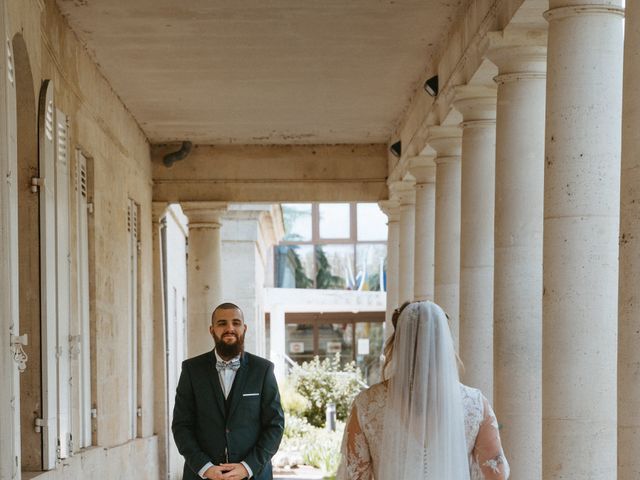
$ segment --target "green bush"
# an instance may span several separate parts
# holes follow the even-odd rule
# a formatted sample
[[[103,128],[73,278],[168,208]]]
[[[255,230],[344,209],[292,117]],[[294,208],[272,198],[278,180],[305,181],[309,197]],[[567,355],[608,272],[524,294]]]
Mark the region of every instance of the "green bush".
[[[310,362],[304,362],[302,366],[295,368],[292,376],[296,391],[309,401],[307,407],[304,411],[304,417],[314,426],[321,427],[325,426],[325,411],[328,404],[333,402],[336,406],[336,415],[338,420],[346,420],[353,400],[361,389],[362,374],[353,361],[341,367],[339,352],[333,359],[327,358],[321,362],[317,356]]]
[[[281,402],[283,409],[287,416],[302,417],[304,416],[304,412],[308,409],[310,404],[309,400],[297,391],[294,384],[290,382],[284,382],[280,387]]]
[[[307,420],[294,415],[288,415],[285,422],[284,437],[286,439],[299,439],[303,438],[308,435],[316,428],[309,424]]]
[[[329,431],[325,429],[313,428],[313,431],[304,438],[304,445],[302,454],[305,464],[311,465],[322,470],[326,476],[335,476],[340,462],[340,449],[344,426],[343,422],[339,422],[335,432]]]

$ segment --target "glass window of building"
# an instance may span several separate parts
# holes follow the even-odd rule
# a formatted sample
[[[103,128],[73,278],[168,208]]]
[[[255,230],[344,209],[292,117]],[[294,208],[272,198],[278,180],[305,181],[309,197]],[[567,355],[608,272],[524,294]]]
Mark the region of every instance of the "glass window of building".
[[[312,237],[312,204],[281,204],[285,233],[284,240],[289,241],[311,241]]]
[[[321,361],[328,358],[334,358],[338,353],[342,364],[354,361],[363,374],[367,384],[371,385],[380,381],[382,364],[381,359],[384,340],[383,328],[385,312],[334,312],[332,313],[286,313],[285,345],[286,355],[292,360],[299,364],[311,360],[317,356]]]
[[[318,205],[319,228],[319,235],[321,239],[351,239],[351,205],[347,203],[322,203]]]
[[[386,242],[388,233],[387,230],[387,218],[376,203],[359,203],[357,206],[357,237],[358,241],[381,241]]]
[[[284,240],[275,249],[276,266],[275,271],[277,288],[292,288],[341,289],[368,291],[385,291],[387,219],[376,203],[327,203],[307,204],[281,204],[285,228]]]

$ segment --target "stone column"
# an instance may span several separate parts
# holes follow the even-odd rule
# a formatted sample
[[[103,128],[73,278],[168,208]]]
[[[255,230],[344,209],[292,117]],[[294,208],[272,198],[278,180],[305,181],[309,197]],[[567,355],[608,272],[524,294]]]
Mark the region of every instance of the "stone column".
[[[169,442],[169,416],[167,396],[167,367],[165,307],[164,275],[163,244],[163,232],[166,227],[165,215],[167,208],[167,204],[163,202],[152,202],[153,288],[153,346],[154,352],[153,356],[154,372],[154,416],[155,430],[158,436],[159,463],[158,467],[160,478],[167,478]]]
[[[220,229],[221,225],[220,219],[226,208],[226,204],[214,202],[186,202],[181,205],[184,213],[189,219],[188,257],[187,266],[187,319],[187,356],[191,357],[213,349],[213,340],[209,333],[212,311],[223,299],[221,242]]]
[[[435,302],[440,305],[449,316],[449,323],[456,350],[458,352],[459,326],[459,295],[460,261],[461,169],[460,159],[461,153],[461,131],[459,127],[430,127],[427,142],[436,152],[435,162],[436,166],[435,230],[435,253],[434,286]]]
[[[398,305],[413,300],[415,243],[415,180],[408,174],[403,180],[395,182],[391,185],[391,190],[394,197],[398,199],[399,205],[399,282]]]
[[[435,165],[431,156],[417,156],[409,160],[409,171],[416,180],[415,193],[415,238],[414,279],[414,300],[434,300],[434,256],[435,228]]]
[[[493,288],[494,236],[495,170],[495,129],[496,93],[493,88],[464,86],[456,88],[454,106],[463,116],[461,175],[460,305],[460,354],[465,366],[464,381],[473,387],[480,388],[488,399],[492,401],[493,389]]]
[[[549,23],[548,42],[546,125],[543,272],[543,478],[581,479],[592,478],[616,478],[617,390],[618,243],[619,221],[622,85],[622,46],[623,10],[619,7],[620,1],[594,0],[550,0],[550,9],[545,15]]]
[[[624,66],[622,145],[620,242],[618,364],[618,480],[634,480],[640,478],[640,394],[640,302],[640,293],[637,288],[640,283],[640,171],[640,128],[640,85],[638,81],[640,75],[640,4],[636,1],[628,1],[626,7]]]
[[[278,240],[268,226],[272,226],[271,205],[266,204],[230,204],[224,216],[224,225],[222,229],[223,269],[225,273],[224,297],[237,304],[243,309],[247,333],[245,337],[245,350],[260,356],[267,356],[264,305],[264,291],[267,274],[267,258]]]
[[[379,206],[388,217],[387,261],[386,276],[386,309],[385,334],[385,339],[389,337],[393,331],[393,327],[391,323],[391,319],[394,309],[398,307],[399,282],[399,204],[396,200],[388,200],[379,202]]]
[[[498,85],[496,130],[494,304],[494,407],[500,417],[502,442],[508,446],[512,477],[520,479],[541,480],[542,402],[542,245],[543,227],[546,61],[546,32],[528,32],[514,33],[492,32],[488,57],[499,67],[499,74],[495,79]]]

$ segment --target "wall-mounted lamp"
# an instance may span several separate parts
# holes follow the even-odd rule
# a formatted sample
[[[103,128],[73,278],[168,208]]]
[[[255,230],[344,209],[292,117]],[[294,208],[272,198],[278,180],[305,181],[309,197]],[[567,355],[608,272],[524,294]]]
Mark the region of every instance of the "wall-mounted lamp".
[[[401,155],[402,150],[402,146],[401,141],[398,141],[389,146],[389,150],[393,155],[399,158]]]
[[[438,92],[438,76],[436,75],[427,80],[424,84],[423,88],[430,96],[435,97],[437,96]]]

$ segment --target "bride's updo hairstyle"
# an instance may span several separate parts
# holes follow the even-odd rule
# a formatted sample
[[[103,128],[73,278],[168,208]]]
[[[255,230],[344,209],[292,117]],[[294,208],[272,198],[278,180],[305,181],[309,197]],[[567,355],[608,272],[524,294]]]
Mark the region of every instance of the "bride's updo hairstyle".
[[[383,350],[384,358],[384,362],[382,370],[383,374],[383,380],[388,380],[387,371],[388,367],[389,367],[393,357],[393,347],[399,318],[404,309],[412,303],[407,301],[394,310],[391,319],[394,330],[387,340]],[[459,372],[463,373],[465,370],[464,365],[457,352],[455,352],[456,359]],[[444,312],[448,322],[450,319],[448,313]]]

